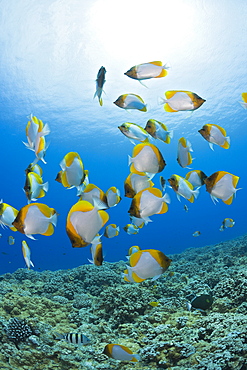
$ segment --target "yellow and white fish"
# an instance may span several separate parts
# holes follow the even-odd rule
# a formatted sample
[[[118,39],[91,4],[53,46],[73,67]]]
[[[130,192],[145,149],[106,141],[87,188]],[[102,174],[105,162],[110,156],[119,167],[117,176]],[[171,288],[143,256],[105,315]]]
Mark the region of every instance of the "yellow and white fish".
[[[140,191],[149,187],[151,187],[155,185],[145,173],[140,173],[138,174],[134,173],[130,173],[126,179],[124,183],[125,196],[131,198],[132,198]]]
[[[168,208],[167,203],[170,203],[170,196],[166,193],[163,195],[159,189],[155,188],[146,188],[135,195],[132,200],[130,208],[128,212],[129,212],[131,216],[139,217],[147,221],[151,215],[158,214],[162,214],[167,212]]]
[[[13,231],[17,231],[17,229],[13,226],[13,222],[17,216],[19,211],[5,202],[4,204],[2,199],[0,202],[0,224],[3,229],[6,225],[7,226]]]
[[[140,357],[138,354],[134,354],[128,347],[122,345],[116,344],[107,344],[104,349],[103,353],[109,357],[114,359],[117,360],[131,362],[136,362],[140,361]]]
[[[195,231],[192,235],[193,237],[197,237],[201,235],[201,232],[199,231]]]
[[[15,238],[13,236],[9,236],[8,239],[8,244],[10,245],[14,245],[15,243]]]
[[[130,255],[139,251],[140,251],[140,247],[138,246],[133,246],[129,248],[128,254],[130,257]]]
[[[105,208],[108,208],[106,195],[105,194],[99,187],[94,184],[89,183],[89,185],[88,183],[81,194],[80,199],[80,200],[84,200],[90,202],[93,206],[94,204],[94,199],[98,199],[102,202],[105,203]]]
[[[42,120],[39,119],[31,114],[28,122],[26,128],[26,134],[28,142],[28,143],[23,142],[25,146],[29,149],[34,150],[37,145],[37,138],[40,137],[48,135],[50,131],[48,124],[43,124]]]
[[[132,67],[126,72],[124,74],[133,79],[140,80],[144,80],[153,78],[157,78],[164,77],[168,74],[167,69],[169,68],[165,65],[164,64],[163,66],[161,61],[152,61],[154,62],[143,63]]]
[[[77,195],[81,195],[82,192],[84,188],[85,187],[83,183],[85,179],[87,173],[84,169],[84,166],[80,156],[77,152],[70,152],[65,155],[63,159],[60,163],[60,166],[63,170],[59,172],[56,178],[56,181],[60,182],[65,187],[70,189],[74,187],[76,187],[78,192]]]
[[[34,267],[34,265],[30,258],[31,254],[31,252],[30,248],[24,239],[22,242],[22,251],[25,262],[28,269],[30,269],[31,266]]]
[[[245,109],[247,109],[247,92],[244,92],[241,94],[243,102],[242,100],[240,103]]]
[[[139,110],[145,112],[147,111],[147,107],[145,103],[142,98],[138,95],[130,93],[131,94],[124,94],[118,97],[118,99],[113,103],[116,105],[121,108],[126,109],[134,109]]]
[[[198,131],[203,137],[203,138],[209,142],[209,147],[214,151],[213,144],[215,144],[227,150],[230,146],[230,137],[225,135],[227,135],[225,129],[218,125],[214,124],[206,124]]]
[[[166,99],[161,98],[162,102],[163,105],[164,103],[164,109],[168,112],[188,111],[192,111],[198,109],[206,100],[194,93],[189,91],[179,90],[172,90],[170,91],[166,91],[165,93]]]
[[[56,226],[57,220],[57,213],[55,209],[49,207],[45,204],[39,203],[31,203],[21,208],[18,214],[13,223],[13,226],[20,232],[24,234],[31,239],[36,239],[31,235],[35,234],[39,234],[47,236],[53,235],[54,231],[54,226]]]
[[[103,104],[102,94],[103,90],[103,86],[106,80],[105,79],[106,69],[102,65],[97,74],[96,85],[96,91],[94,95],[94,99],[97,95],[99,102],[100,106],[104,105]]]
[[[173,130],[168,131],[168,129],[166,125],[154,119],[151,119],[147,121],[145,128],[145,129],[153,138],[158,139],[168,144],[170,143],[170,140],[173,136]]]
[[[138,141],[143,142],[148,139],[152,139],[151,135],[144,129],[140,126],[134,123],[133,123],[126,122],[119,126],[118,125],[119,130],[127,137],[130,139],[131,143],[133,143],[135,146],[135,141],[134,143],[133,139]]]
[[[178,200],[180,201],[180,196],[184,197],[186,199],[192,203],[194,202],[194,198],[197,198],[199,194],[199,188],[193,190],[193,185],[187,180],[179,175],[173,174],[169,180],[168,178],[168,181],[173,190],[176,192]]]
[[[29,204],[31,200],[32,201],[36,201],[39,198],[44,197],[46,193],[48,190],[48,182],[43,183],[41,176],[34,172],[29,172],[26,176],[26,181],[24,186],[24,190]]]
[[[229,205],[231,204],[236,193],[236,192],[241,189],[236,189],[237,184],[239,180],[239,177],[224,171],[217,171],[210,176],[205,179],[204,181],[206,185],[206,190],[210,193],[211,199],[212,199],[214,203],[219,200],[217,198],[221,199],[225,204]]]
[[[190,171],[186,174],[185,179],[189,181],[193,186],[195,189],[195,187],[199,187],[203,185],[204,185],[204,181],[207,177],[205,173],[203,171],[199,170],[194,170]]]
[[[127,234],[131,235],[135,235],[139,233],[139,228],[133,224],[128,224],[123,227],[123,228],[126,232]]]
[[[120,230],[118,226],[115,224],[110,224],[106,226],[105,230],[103,235],[108,238],[112,238],[119,235]]]
[[[114,207],[121,201],[120,191],[114,185],[107,190],[105,194],[106,196],[106,202],[109,208]]]
[[[102,209],[105,209],[105,204],[98,199],[94,199],[94,206],[89,202],[84,200],[80,200],[75,204],[71,208],[67,216],[66,229],[67,234],[72,244],[72,247],[84,247],[90,244],[98,233],[100,229],[104,226],[109,219],[109,215]]]
[[[151,178],[157,173],[161,172],[164,168],[166,164],[164,159],[161,153],[158,148],[154,145],[148,142],[144,142],[136,145],[133,149],[132,154],[132,159],[129,155],[130,172],[139,174],[144,172]]]
[[[148,278],[152,278],[152,280],[156,280],[167,270],[171,263],[171,259],[166,256],[159,250],[150,249],[148,250],[141,250],[135,253],[132,253],[129,257],[129,262],[130,266],[127,266],[127,275],[125,271],[123,277],[130,278],[135,282],[141,282]]]
[[[26,175],[28,175],[28,173],[33,172],[34,172],[41,177],[42,177],[43,171],[41,167],[37,164],[33,165],[32,163],[30,164],[29,164],[27,168],[25,170]]]
[[[178,142],[177,157],[177,162],[178,162],[180,166],[184,168],[189,166],[192,162],[192,159],[193,161],[191,154],[189,153],[194,151],[193,150],[190,142],[183,137],[181,137]]]
[[[223,221],[221,226],[219,230],[221,231],[225,231],[223,230],[230,227],[233,227],[235,223],[235,221],[231,218],[225,218]]]
[[[91,244],[91,248],[90,249],[92,257],[92,260],[88,259],[90,263],[92,263],[97,266],[101,266],[103,262],[104,258],[103,255],[101,239],[100,238],[102,237],[98,235],[92,240]]]

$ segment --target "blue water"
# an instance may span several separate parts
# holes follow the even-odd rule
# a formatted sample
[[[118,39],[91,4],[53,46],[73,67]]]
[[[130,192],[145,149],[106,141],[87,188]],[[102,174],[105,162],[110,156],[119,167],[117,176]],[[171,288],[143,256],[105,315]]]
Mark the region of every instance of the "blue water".
[[[24,169],[34,160],[34,154],[25,148],[22,141],[26,141],[25,128],[28,120],[27,116],[31,113],[50,125],[51,133],[46,139],[50,144],[46,156],[47,164],[39,163],[43,170],[43,181],[49,181],[49,192],[39,201],[57,210],[59,214],[55,233],[49,237],[38,235],[36,241],[30,240],[20,233],[1,228],[0,251],[0,273],[11,272],[25,265],[21,250],[21,241],[25,238],[31,249],[31,257],[36,270],[70,268],[86,263],[90,257],[90,248],[73,249],[65,231],[66,217],[71,206],[77,201],[76,189],[67,190],[54,179],[60,169],[59,163],[69,151],[78,151],[89,174],[90,181],[106,191],[110,186],[117,186],[121,192],[122,200],[119,205],[109,210],[110,223],[116,223],[121,229],[119,236],[112,239],[102,238],[105,261],[117,261],[124,258],[130,246],[139,245],[141,249],[152,248],[161,250],[167,254],[178,253],[189,247],[198,247],[222,242],[246,234],[246,158],[246,135],[247,112],[240,104],[242,92],[247,91],[246,78],[246,64],[247,54],[245,44],[247,7],[244,1],[239,1],[237,7],[230,1],[168,1],[153,1],[154,8],[147,12],[137,0],[128,11],[129,1],[124,2],[122,16],[113,1],[62,1],[44,0],[41,4],[31,0],[0,2],[1,56],[1,93],[0,97],[1,169],[0,199],[18,209],[28,204],[23,189],[25,181]],[[145,127],[147,120],[152,118],[161,121],[175,132],[170,145],[157,141],[153,142],[162,152],[167,165],[161,174],[167,179],[174,173],[184,177],[189,170],[180,167],[176,160],[178,139],[184,135],[192,143],[194,161],[190,167],[204,171],[208,176],[217,171],[224,170],[240,177],[238,187],[242,188],[230,206],[226,205],[221,201],[215,205],[203,186],[197,200],[192,204],[183,199],[179,203],[172,189],[166,189],[172,199],[167,214],[150,217],[154,220],[132,237],[122,229],[129,222],[128,211],[131,200],[124,197],[123,183],[129,172],[127,156],[132,154],[133,146],[117,127],[125,122],[133,122]],[[191,90],[207,100],[196,112],[167,113],[157,101],[168,90],[174,89]],[[146,81],[147,88],[125,76],[124,72],[134,65],[158,59],[170,65],[169,74],[165,78]],[[224,127],[231,139],[231,146],[228,151],[214,145],[213,152],[198,131],[205,123],[213,123]],[[133,93],[140,95],[148,105],[147,113],[136,111],[128,112],[112,104],[120,94]],[[93,99],[97,72],[102,65],[107,69],[103,98],[104,104],[100,108],[97,98]],[[225,217],[232,217],[236,223],[233,228],[220,232],[219,227]],[[8,245],[8,235],[15,236],[15,245]],[[153,179],[155,186],[159,187],[159,174]],[[195,238],[191,234],[198,229],[202,234]],[[154,22],[156,14],[157,20],[155,27],[146,27]],[[187,214],[183,208],[184,203],[190,208]],[[161,7],[165,12],[156,11]]]

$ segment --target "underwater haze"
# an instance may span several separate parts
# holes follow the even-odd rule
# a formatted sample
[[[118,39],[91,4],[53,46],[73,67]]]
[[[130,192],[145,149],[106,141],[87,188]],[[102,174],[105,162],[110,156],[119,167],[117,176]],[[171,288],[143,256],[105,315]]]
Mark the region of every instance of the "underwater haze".
[[[61,169],[59,164],[68,152],[77,152],[82,159],[85,169],[89,171],[89,181],[105,191],[112,186],[119,188],[122,199],[120,203],[107,211],[110,217],[108,224],[113,223],[120,227],[119,235],[111,239],[102,237],[104,259],[108,262],[124,260],[129,248],[136,244],[142,249],[157,249],[169,255],[181,252],[188,248],[196,248],[214,244],[240,237],[246,233],[247,175],[246,167],[247,113],[242,104],[242,93],[247,91],[246,72],[246,62],[247,6],[245,1],[214,0],[155,0],[151,3],[135,0],[120,3],[113,0],[44,0],[40,2],[33,0],[0,0],[1,92],[0,96],[1,170],[0,199],[19,210],[28,203],[23,189],[25,182],[25,169],[35,158],[34,152],[26,149],[23,143],[27,141],[25,129],[31,113],[50,126],[51,133],[45,137],[49,145],[45,158],[48,164],[38,161],[43,171],[43,180],[49,182],[49,189],[45,197],[37,201],[55,209],[59,214],[54,234],[50,236],[35,235],[36,240],[29,239],[18,231],[14,232],[7,228],[1,229],[0,250],[0,273],[12,272],[25,265],[21,248],[22,240],[26,240],[30,248],[35,270],[70,269],[87,263],[91,257],[90,246],[83,248],[73,248],[65,230],[67,216],[70,209],[78,200],[76,188],[66,189],[54,179]],[[130,222],[128,212],[132,199],[124,197],[124,182],[129,173],[128,156],[132,156],[134,145],[117,128],[125,122],[135,123],[144,128],[149,119],[155,119],[163,123],[174,132],[170,145],[155,139],[150,142],[159,148],[167,164],[163,171],[153,177],[154,186],[160,189],[160,174],[167,180],[174,174],[184,177],[189,170],[201,170],[208,176],[218,171],[225,171],[239,177],[238,190],[230,206],[220,200],[214,204],[204,185],[200,188],[198,197],[193,204],[182,197],[180,202],[172,188],[167,186],[166,191],[172,199],[167,213],[151,216],[152,221],[143,227],[137,235],[129,235],[122,228]],[[166,91],[183,90],[194,92],[207,101],[195,111],[166,112],[160,101]],[[145,80],[143,84],[123,74],[132,66],[158,60],[169,67],[167,76]],[[197,132],[206,124],[215,124],[224,128],[230,138],[230,149],[225,149],[214,144],[214,150],[210,150],[209,143]],[[113,104],[120,95],[129,93],[140,95],[147,105],[147,111],[125,110]],[[178,140],[184,136],[192,145],[194,158],[190,168],[182,168],[177,161]],[[101,65],[106,68],[102,107],[94,96],[96,89],[96,78]],[[235,222],[234,227],[219,231],[224,218],[232,218]],[[16,242],[9,245],[9,236],[13,236]],[[196,231],[200,231],[198,238],[191,235]]]

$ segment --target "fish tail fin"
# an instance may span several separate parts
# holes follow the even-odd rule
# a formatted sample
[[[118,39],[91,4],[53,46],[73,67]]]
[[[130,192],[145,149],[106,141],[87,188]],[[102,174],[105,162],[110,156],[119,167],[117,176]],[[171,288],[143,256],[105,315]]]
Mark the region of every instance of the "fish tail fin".
[[[100,106],[103,106],[103,99],[101,98],[100,97],[99,102]]]
[[[43,189],[46,193],[48,191],[49,187],[49,183],[47,182],[45,182],[42,186]]]
[[[170,204],[171,202],[171,201],[170,197],[168,193],[165,193],[162,198],[164,202]]]
[[[159,105],[163,105],[163,104],[167,103],[167,100],[161,97],[158,98],[158,103]]]
[[[193,194],[196,199],[197,199],[197,198],[199,195],[199,191],[200,187],[197,187],[194,191],[193,189]]]
[[[128,157],[128,165],[130,166],[133,162],[133,160],[131,156],[129,154]]]
[[[54,226],[56,226],[57,222],[57,213],[55,213],[51,216],[50,221]]]
[[[43,128],[41,132],[38,134],[41,136],[45,136],[49,134],[50,134],[50,129],[48,124],[46,123]]]
[[[23,141],[22,141],[26,148],[30,150],[34,151],[33,145],[32,147],[30,144]]]
[[[136,354],[133,354],[132,360],[130,361],[135,362],[139,362],[141,359],[140,355]]]

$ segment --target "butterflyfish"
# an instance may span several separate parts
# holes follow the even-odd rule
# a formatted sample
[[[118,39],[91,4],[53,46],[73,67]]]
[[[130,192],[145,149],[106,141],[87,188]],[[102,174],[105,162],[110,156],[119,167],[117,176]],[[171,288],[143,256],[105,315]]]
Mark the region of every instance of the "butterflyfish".
[[[164,177],[162,176],[160,176],[160,181],[161,189],[164,193],[166,186],[166,181]]]
[[[29,149],[34,150],[34,151],[38,149],[37,146],[39,143],[39,138],[40,138],[49,134],[50,130],[48,124],[43,124],[42,120],[39,119],[31,114],[28,122],[26,126],[26,134],[28,142],[28,143],[23,142],[25,146]]]
[[[28,175],[28,173],[33,172],[34,172],[41,177],[42,177],[43,171],[41,167],[37,164],[33,165],[31,162],[25,170],[26,175]]]
[[[75,204],[71,208],[68,214],[67,218],[66,227],[66,231],[69,238],[73,247],[84,247],[90,244],[95,237],[99,231],[106,223],[109,219],[109,215],[102,209],[105,209],[105,204],[98,199],[94,199],[94,206],[89,202],[84,200],[80,200]]]
[[[32,265],[33,268],[34,266],[34,265],[30,258],[31,256],[31,252],[30,248],[24,239],[22,242],[22,251],[25,262],[28,269],[30,269]]]
[[[193,185],[187,180],[179,175],[173,174],[169,180],[168,178],[168,181],[173,190],[176,192],[178,200],[180,200],[180,196],[184,197],[186,199],[192,203],[194,202],[194,198],[197,198],[199,194],[199,188],[193,190]]]
[[[104,105],[103,104],[102,94],[103,90],[103,86],[106,80],[105,79],[106,69],[102,65],[97,74],[96,83],[96,91],[94,95],[94,99],[97,95],[99,102],[100,106]]]
[[[135,195],[132,200],[130,208],[128,212],[129,212],[131,216],[139,217],[145,220],[146,219],[155,214],[162,214],[167,212],[168,208],[167,203],[170,203],[170,196],[166,193],[163,195],[159,189],[155,188],[146,188]]]
[[[10,245],[14,245],[15,243],[15,238],[13,236],[9,236],[8,239],[8,244]]]
[[[243,92],[241,95],[242,97],[242,101],[240,103],[246,110],[247,108],[247,92]]]
[[[190,142],[183,137],[181,138],[180,138],[178,142],[177,157],[177,162],[178,162],[180,166],[184,168],[189,166],[192,162],[192,157],[190,152],[193,152],[193,150]]]
[[[122,345],[116,344],[107,344],[104,349],[103,353],[109,357],[114,359],[116,360],[132,362],[136,362],[140,361],[140,357],[138,354],[134,354],[128,347]]]
[[[158,148],[154,145],[148,142],[144,142],[136,145],[133,149],[132,153],[132,157],[129,156],[130,172],[139,174],[144,172],[150,177],[155,176],[153,175],[162,171],[166,165],[166,163],[161,153]]]
[[[169,144],[171,139],[172,137],[173,139],[173,130],[168,131],[168,129],[166,125],[161,122],[154,119],[149,119],[146,124],[145,129],[153,138],[158,139],[163,142]]]
[[[29,238],[34,239],[33,234],[39,234],[47,236],[53,235],[54,231],[54,226],[56,226],[57,220],[57,213],[55,209],[50,207],[45,204],[39,203],[31,203],[21,208],[18,214],[13,223],[13,226],[20,232],[24,234]]]
[[[26,182],[25,180],[24,190],[29,204],[31,200],[32,201],[36,201],[39,198],[44,197],[46,193],[48,190],[48,182],[44,183],[41,177],[41,176],[34,172],[29,172],[26,176]]]
[[[190,171],[186,174],[185,179],[189,181],[193,186],[195,189],[195,187],[199,187],[203,185],[204,185],[204,181],[207,177],[205,173],[203,171],[199,170],[194,170]]]
[[[141,282],[149,278],[152,278],[152,280],[156,280],[167,270],[171,263],[171,259],[167,257],[164,253],[158,250],[152,249],[147,250],[141,250],[137,252],[133,253],[129,256],[129,262],[130,266],[127,266],[128,276],[135,282]]]
[[[115,224],[110,224],[106,226],[105,230],[103,235],[108,238],[112,238],[119,235],[120,230],[118,226]]]
[[[135,145],[135,142],[132,140],[137,140],[141,142],[145,141],[147,139],[149,140],[151,137],[151,135],[144,129],[140,126],[134,123],[132,123],[126,122],[119,126],[118,127],[121,132],[127,137],[129,138],[131,142]]]
[[[215,124],[205,124],[198,132],[202,135],[204,139],[208,141],[211,149],[214,150],[213,145],[214,144],[215,144],[225,149],[229,149],[230,145],[230,137],[226,135],[226,130],[220,126]]]
[[[173,90],[169,91],[165,92],[166,99],[162,99],[162,103],[164,103],[164,109],[168,112],[188,111],[192,111],[198,109],[206,100],[202,98],[198,95],[194,93],[189,91],[179,90]]]
[[[219,230],[222,231],[227,228],[232,227],[234,226],[235,222],[232,218],[225,218],[223,221],[221,226]]]
[[[187,205],[184,205],[184,208],[185,212],[188,212],[189,209]]]
[[[218,201],[217,198],[221,199],[225,204],[229,205],[232,203],[234,195],[236,194],[237,190],[241,190],[240,189],[236,189],[237,184],[239,180],[239,177],[224,171],[217,171],[210,176],[205,179],[204,181],[206,185],[206,189],[210,194],[211,198],[213,202]]]
[[[114,185],[107,190],[105,194],[106,196],[106,202],[109,208],[114,207],[121,201],[120,191]]]
[[[103,255],[101,239],[102,238],[98,235],[97,234],[93,240],[92,240],[90,249],[92,257],[91,261],[89,258],[89,262],[92,263],[97,266],[101,266],[104,260]]]
[[[89,343],[90,341],[91,340],[84,335],[85,334],[79,333],[72,333],[60,334],[56,333],[56,340],[64,340],[68,342],[69,343],[80,345],[85,345]]]
[[[169,68],[165,65],[164,64],[163,66],[161,61],[152,61],[154,62],[143,63],[132,67],[126,72],[124,74],[133,79],[140,80],[144,80],[153,78],[157,78],[164,77],[168,74],[167,69]]]
[[[138,192],[149,187],[153,187],[155,185],[145,173],[140,173],[138,174],[134,173],[130,173],[126,179],[124,183],[125,196],[129,198],[133,198]]]
[[[126,109],[134,109],[145,112],[147,111],[147,108],[145,103],[142,98],[138,95],[130,93],[131,94],[124,94],[118,97],[118,99],[113,103],[116,105],[121,108]]]
[[[90,183],[89,184],[88,183],[81,194],[80,199],[80,200],[84,200],[89,202],[93,205],[94,204],[94,200],[97,199],[101,201],[101,202],[105,204],[105,208],[108,208],[106,195],[105,195],[104,191],[94,184]]]
[[[78,192],[77,191],[77,195],[81,195],[81,194],[85,187],[83,183],[85,179],[86,173],[85,169],[84,171],[84,166],[80,156],[77,152],[70,152],[65,155],[63,159],[60,163],[60,167],[63,169],[57,174],[56,181],[60,182],[65,188],[69,188],[70,189],[74,187],[76,187]]]
[[[201,235],[201,232],[199,231],[195,231],[192,235],[193,237],[197,237]]]
[[[123,227],[123,228],[126,232],[127,234],[131,235],[135,235],[139,233],[139,228],[133,224],[128,224]]]
[[[17,229],[13,226],[13,222],[17,216],[19,211],[10,205],[6,203],[5,202],[4,204],[2,199],[0,202],[0,223],[1,227],[3,227],[7,226],[13,231],[17,231]]]
[[[130,255],[139,251],[140,251],[140,247],[138,246],[133,246],[129,248],[128,254],[130,257]]]

